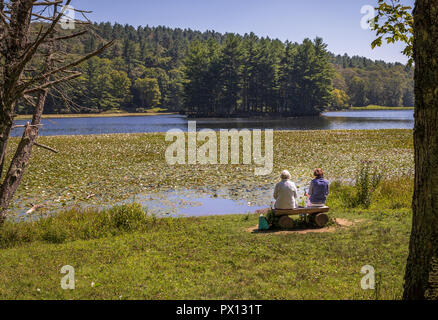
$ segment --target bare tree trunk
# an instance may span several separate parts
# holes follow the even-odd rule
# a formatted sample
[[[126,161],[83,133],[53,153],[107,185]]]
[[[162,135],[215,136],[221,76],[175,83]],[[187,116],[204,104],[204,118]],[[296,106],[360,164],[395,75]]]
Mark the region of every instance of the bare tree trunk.
[[[2,185],[0,188],[0,225],[3,223],[6,217],[7,210],[14,195],[19,185],[30,160],[32,149],[38,136],[39,130],[39,126],[47,94],[47,90],[45,90],[39,95],[35,112],[33,118],[32,123],[26,125],[22,138],[16,150],[16,152],[12,160]]]
[[[4,54],[4,75],[2,92],[8,94],[8,98],[4,93],[1,97],[0,108],[0,178],[3,170],[6,153],[7,144],[13,121],[16,99],[8,99],[15,94],[15,85],[22,76],[22,70],[19,66],[19,58],[26,48],[29,35],[29,28],[31,17],[33,0],[26,0],[24,1],[18,1],[13,4],[13,12],[11,15],[11,22],[9,28],[2,26],[2,33],[7,31],[10,35],[5,39],[1,40],[7,42],[8,46],[7,50]],[[0,5],[2,12],[4,8],[4,1],[1,1]]]
[[[414,49],[415,71],[415,90],[416,102],[414,138],[415,150],[415,192],[413,202],[413,221],[409,256],[406,269],[404,291],[404,299],[417,299],[438,298],[438,149],[438,87],[438,0],[417,0],[414,11]]]
[[[7,211],[11,201],[20,183],[28,164],[32,153],[32,149],[38,137],[40,125],[44,109],[45,102],[48,94],[48,89],[43,89],[38,94],[37,101],[34,108],[33,118],[31,124],[27,123],[22,137],[10,164],[4,180],[0,188],[0,226],[6,218]],[[50,37],[51,42],[49,42],[43,69],[45,73],[51,71],[52,67],[52,57],[54,49],[53,37]],[[44,84],[51,82],[51,78],[47,77],[44,82]],[[56,15],[56,11],[55,9],[54,15]]]
[[[0,179],[2,176],[6,154],[7,144],[9,137],[11,129],[13,123],[13,119],[9,113],[8,115],[7,109],[2,106],[0,113]]]
[[[7,144],[13,123],[16,101],[14,97],[16,91],[17,85],[22,77],[23,69],[20,65],[20,58],[26,50],[29,39],[29,33],[33,4],[33,0],[22,0],[14,2],[10,20],[9,32],[12,34],[4,41],[8,41],[8,49],[5,55],[5,68],[0,120],[0,178],[2,175],[6,156]],[[28,163],[32,146],[38,134],[38,127],[27,126],[24,133],[11,164],[0,189],[0,225],[4,222],[9,204],[21,180],[24,170]],[[38,103],[45,103],[46,91],[39,93],[38,99]],[[35,114],[39,111],[36,108]],[[8,92],[7,98],[5,92]]]
[[[84,30],[70,34],[62,34],[57,25],[65,15],[64,8],[60,12],[57,8],[69,6],[71,0],[49,0],[45,1],[25,0],[4,1],[0,0],[0,58],[2,62],[0,66],[0,178],[4,170],[7,144],[13,123],[17,101],[22,99],[35,107],[32,122],[26,125],[22,138],[19,143],[8,169],[0,186],[0,228],[6,217],[6,213],[14,194],[18,187],[29,162],[33,146],[41,146],[49,150],[54,151],[50,148],[36,143],[42,114],[48,91],[53,86],[79,77],[81,73],[75,69],[81,63],[102,52],[114,42],[112,40],[91,53],[75,59],[64,52],[58,51],[54,57],[54,48],[61,48],[55,44],[84,35],[88,30]],[[40,57],[45,55],[44,68],[40,69],[32,68],[32,63],[40,64]],[[35,21],[45,22],[31,30],[31,22],[32,16]],[[81,26],[90,24],[90,22],[74,19],[73,22]],[[85,15],[86,11],[74,9],[82,14],[87,21]]]

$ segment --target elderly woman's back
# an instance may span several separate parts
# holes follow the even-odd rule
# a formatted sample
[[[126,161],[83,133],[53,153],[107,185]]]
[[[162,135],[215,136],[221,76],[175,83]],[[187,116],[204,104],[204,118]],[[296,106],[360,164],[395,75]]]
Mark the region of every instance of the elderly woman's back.
[[[325,206],[326,201],[329,194],[329,182],[324,179],[324,173],[322,169],[318,168],[314,170],[315,179],[311,182],[309,191],[311,206],[314,207],[320,207]]]
[[[277,209],[293,209],[297,208],[297,189],[295,183],[290,181],[291,177],[290,173],[287,171],[283,171],[281,175],[282,181],[277,184],[274,191],[275,207]]]

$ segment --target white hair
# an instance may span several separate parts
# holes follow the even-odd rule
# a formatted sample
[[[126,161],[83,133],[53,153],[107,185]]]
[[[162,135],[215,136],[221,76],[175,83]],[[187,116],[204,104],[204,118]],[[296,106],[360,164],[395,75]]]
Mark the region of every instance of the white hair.
[[[281,174],[281,179],[291,179],[291,175],[289,171],[288,170],[284,170]]]

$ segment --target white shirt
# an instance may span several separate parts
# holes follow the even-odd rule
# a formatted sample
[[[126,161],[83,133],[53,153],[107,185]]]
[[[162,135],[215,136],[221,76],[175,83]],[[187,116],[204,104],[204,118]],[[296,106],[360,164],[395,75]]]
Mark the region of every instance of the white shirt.
[[[276,209],[293,209],[297,208],[297,189],[295,183],[289,180],[283,180],[275,186],[274,197],[276,201],[275,206]]]

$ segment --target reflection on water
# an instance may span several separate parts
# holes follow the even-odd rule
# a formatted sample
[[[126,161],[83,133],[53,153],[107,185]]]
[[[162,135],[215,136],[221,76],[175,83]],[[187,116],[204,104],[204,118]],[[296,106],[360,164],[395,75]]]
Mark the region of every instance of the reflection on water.
[[[201,191],[197,190],[173,190],[161,193],[157,193],[138,195],[134,199],[124,202],[134,201],[143,205],[147,210],[148,214],[160,216],[201,216],[254,213],[255,211],[268,208],[273,204],[273,197],[274,185],[269,184],[255,189],[230,189],[226,188],[214,191],[210,190]],[[297,182],[298,192],[298,202],[303,201],[305,190],[308,190],[308,185],[300,181]]]
[[[393,111],[380,110],[376,111],[362,111],[328,112],[319,117],[281,118],[282,119],[240,118],[225,119],[221,118],[191,119],[196,121],[198,130],[209,128],[214,130],[235,128],[289,130],[325,130],[348,129],[412,129],[414,125],[413,110],[397,110]],[[166,132],[171,129],[181,129],[186,131],[188,118],[178,115],[160,115],[155,116],[113,117],[68,118],[48,119],[43,120],[44,126],[41,131],[41,135],[47,136],[60,135],[78,135],[124,133],[139,133]],[[12,134],[19,137],[22,133],[22,129],[15,129]],[[19,120],[16,124],[25,124],[25,120]]]
[[[147,210],[148,214],[159,216],[175,216],[180,217],[218,215],[252,213],[258,210],[268,208],[269,206],[269,199],[265,205],[253,203],[246,200],[239,199],[239,200],[229,198],[219,194],[213,195],[192,190],[182,190],[180,191],[171,191],[159,194],[153,194],[137,196],[135,201],[143,205]]]
[[[377,120],[412,121],[413,119],[414,110],[408,109],[410,110],[366,110],[348,111],[328,112],[324,114],[326,117],[349,118],[360,118],[364,120]]]
[[[246,188],[230,188],[226,187],[219,190],[206,189],[198,190],[182,189],[159,192],[140,194],[135,194],[132,198],[116,203],[120,205],[133,202],[141,204],[145,209],[149,215],[153,215],[159,217],[187,217],[236,214],[245,214],[257,212],[257,210],[269,208],[271,204],[273,192],[273,186],[269,184],[250,189]],[[96,208],[105,209],[113,206],[105,203],[96,203],[92,204],[85,201],[74,201],[66,204],[54,203],[49,201],[44,203],[45,207],[32,213],[27,213],[29,207],[18,206],[10,209],[8,219],[15,222],[24,221],[33,221],[49,217],[57,213],[60,209],[67,210],[73,208]]]
[[[119,205],[133,202],[141,204],[150,216],[163,217],[192,217],[222,215],[255,213],[259,210],[267,209],[274,205],[275,200],[273,198],[274,184],[267,184],[256,188],[240,187],[225,187],[218,190],[207,189],[198,190],[182,189],[143,194],[136,194],[133,198],[119,202]],[[26,221],[34,221],[56,215],[61,209],[66,210],[73,208],[94,208],[107,209],[113,206],[106,204],[92,204],[85,202],[76,202],[64,205],[57,203],[44,202],[45,206],[41,211],[36,211],[32,213],[26,213],[29,208],[19,207],[11,208],[8,219],[15,222]],[[297,199],[300,205],[304,199],[304,195],[309,186],[309,181],[298,180],[296,183],[298,190]]]

